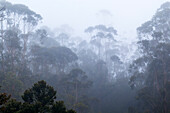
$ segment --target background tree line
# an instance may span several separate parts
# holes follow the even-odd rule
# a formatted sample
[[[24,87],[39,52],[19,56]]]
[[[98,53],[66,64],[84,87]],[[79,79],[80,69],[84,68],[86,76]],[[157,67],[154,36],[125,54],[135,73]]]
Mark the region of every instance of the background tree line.
[[[170,40],[170,34],[169,30],[170,18],[170,2],[165,3],[158,9],[156,13],[150,21],[146,22],[137,28],[138,37],[138,41],[130,44],[123,43],[123,41],[119,39],[118,31],[112,26],[100,25],[90,26],[85,30],[88,40],[83,37],[77,38],[66,32],[53,32],[47,27],[36,27],[42,20],[41,15],[33,11],[26,6],[21,4],[12,4],[8,2],[0,2],[2,7],[0,12],[1,22],[0,53],[0,80],[1,92],[11,94],[11,97],[17,99],[7,102],[8,109],[10,110],[10,105],[17,105],[13,108],[18,110],[21,108],[27,109],[40,110],[39,112],[46,112],[50,109],[44,105],[31,99],[34,93],[33,89],[25,90],[32,86],[35,82],[46,84],[45,82],[37,82],[43,79],[57,91],[57,99],[53,98],[52,105],[50,102],[50,107],[62,106],[66,109],[61,101],[64,101],[67,108],[69,109],[73,109],[78,113],[168,113],[170,109],[170,94],[169,90],[170,86]],[[23,93],[28,96],[28,100],[24,100],[24,96],[20,97]],[[6,101],[10,98],[5,95]],[[52,92],[48,94],[48,96],[52,95]],[[132,54],[134,50],[136,54]],[[35,88],[35,91],[40,90]],[[4,103],[3,100],[1,105]]]

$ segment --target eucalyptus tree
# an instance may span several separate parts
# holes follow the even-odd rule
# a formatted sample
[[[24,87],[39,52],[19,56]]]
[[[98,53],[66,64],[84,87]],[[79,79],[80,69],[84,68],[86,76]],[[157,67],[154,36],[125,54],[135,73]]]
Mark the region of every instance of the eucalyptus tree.
[[[110,78],[110,79],[114,77],[118,77],[117,78],[119,77],[126,76],[125,73],[126,69],[124,68],[126,67],[125,63],[122,62],[124,61],[121,61],[120,57],[116,55],[114,55],[110,57],[111,63],[111,67],[109,68],[113,68],[111,70],[111,75],[114,76]]]
[[[1,26],[1,33],[0,31],[1,35],[0,38],[1,36],[0,43],[0,51],[1,59],[0,60],[1,64],[1,68],[2,70],[0,71],[4,72],[5,71],[4,68],[4,31],[3,24],[4,20],[5,16],[4,18],[4,12],[5,8],[6,7],[2,6],[0,8],[0,12]]]
[[[5,6],[5,10],[4,14],[6,17],[6,21],[4,27],[5,25],[6,29],[16,28],[22,31],[22,34],[26,35],[27,34],[32,31],[33,31],[33,30],[38,24],[42,19],[41,15],[40,15],[35,12],[31,10],[26,6],[21,4],[11,4],[10,2],[6,2],[5,0],[5,2],[1,1],[0,4],[3,6]],[[28,39],[29,38],[25,36],[23,40],[24,42],[24,46],[26,46],[26,44]]]
[[[90,97],[87,97],[90,95],[87,95],[90,87],[92,86],[92,82],[87,76],[84,71],[78,68],[71,70],[68,74],[64,75],[60,81],[60,85],[62,85],[59,91],[60,91],[61,94],[68,107],[71,108],[75,109],[78,113],[85,113],[89,111],[90,107]]]
[[[10,71],[16,74],[17,74],[18,70],[16,69],[19,68],[21,60],[20,61],[21,57],[21,48],[22,50],[19,38],[19,36],[16,31],[12,30],[6,30],[4,34],[4,48],[5,62],[6,66],[7,64],[6,68],[6,72],[9,72]]]
[[[24,89],[23,85],[24,87],[24,83],[20,80],[19,79],[15,74],[8,72],[8,74],[7,72],[3,78],[2,82],[0,84],[2,87],[2,91],[6,93],[11,94],[11,97],[16,98],[14,99],[20,100],[21,98],[20,99],[21,94],[24,90],[23,87]]]
[[[40,15],[35,12],[31,10],[26,6],[21,4],[13,4],[9,2],[5,1],[1,1],[0,4],[3,6],[5,6],[6,23],[6,25],[5,25],[7,29],[12,27],[13,28],[17,28],[21,30],[22,30],[23,34],[25,34],[34,29],[34,27],[38,25],[39,21],[43,19],[42,18],[41,15]]]
[[[169,56],[170,52],[169,48],[170,40],[169,32],[170,14],[170,3],[166,2],[158,9],[156,13],[150,21],[146,22],[140,27],[137,29],[139,37],[139,50],[141,51],[142,57],[141,57],[134,61],[131,67],[131,73],[132,71],[133,75],[131,78],[131,86],[135,87],[139,86],[138,97],[145,102],[146,105],[149,105],[145,108],[147,109],[151,112],[158,113],[168,113],[169,111],[169,106],[170,104],[168,98],[169,100],[169,90],[170,82],[169,84],[170,77],[168,73],[170,68],[169,62],[170,58]]]
[[[110,45],[110,43],[106,45],[107,42],[110,42],[115,41],[115,36],[117,35],[117,31],[112,27],[107,27],[104,25],[97,25],[93,27],[88,27],[85,31],[85,33],[89,33],[91,36],[91,44],[98,48],[98,55],[100,60],[101,58],[101,52],[103,48],[104,47],[103,53],[104,52],[106,52],[107,47],[106,47],[107,45],[109,49]],[[106,57],[107,59],[107,54]],[[96,49],[95,50],[96,52]]]
[[[58,41],[59,41],[62,46],[65,46],[67,44],[69,37],[66,33],[61,33],[56,37]]]
[[[0,5],[5,6],[4,15],[5,15],[5,19],[3,23],[4,28],[5,30],[9,30],[18,29],[17,33],[18,32],[21,43],[20,45],[22,46],[22,64],[23,69],[21,70],[25,70],[26,66],[27,64],[28,66],[26,59],[27,61],[28,49],[28,45],[30,33],[30,31],[31,33],[42,19],[41,15],[38,14],[30,9],[26,6],[22,4],[13,4],[9,2],[5,1],[1,1],[0,4]]]
[[[53,47],[49,48],[37,46],[33,46],[31,52],[32,50],[33,66],[35,72],[39,72],[39,74],[43,74],[44,75],[48,73],[50,69],[52,71],[50,72],[58,73],[67,71],[66,70],[67,66],[69,66],[69,64],[73,63],[78,59],[77,55],[68,48],[66,47]]]
[[[37,29],[33,34],[32,32],[30,43],[29,41],[29,46],[31,49],[31,46],[38,45],[42,47],[48,47],[46,48],[56,47],[60,46],[59,42],[58,42],[54,39],[55,38],[48,34],[50,33],[44,29]]]
[[[41,15],[40,15],[35,12],[31,10],[26,6],[21,4],[13,4],[9,2],[5,1],[0,1],[0,5],[5,7],[4,8],[3,13],[2,12],[3,17],[3,21],[1,23],[1,31],[4,32],[0,34],[2,34],[1,45],[1,55],[2,59],[1,60],[2,64],[4,64],[3,62],[7,61],[5,64],[8,64],[8,66],[7,66],[9,70],[15,72],[17,75],[22,73],[26,70],[28,70],[28,42],[30,34],[42,19]],[[13,67],[13,69],[9,69],[12,67]],[[2,66],[3,68],[4,70],[4,66]],[[18,67],[19,65],[20,67],[20,68]],[[18,69],[20,69],[19,70],[15,70]],[[20,70],[20,72],[16,72],[19,71]],[[11,63],[6,63],[9,62]]]

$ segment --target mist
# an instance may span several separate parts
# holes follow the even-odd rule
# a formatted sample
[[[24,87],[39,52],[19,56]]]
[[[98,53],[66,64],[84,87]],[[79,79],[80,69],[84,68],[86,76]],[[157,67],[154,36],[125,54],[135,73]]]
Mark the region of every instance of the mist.
[[[164,0],[127,0],[60,0],[0,0],[0,113],[170,113],[170,1]]]
[[[131,37],[135,37],[136,35],[136,28],[141,25],[144,21],[148,21],[152,16],[160,5],[167,1],[168,0],[157,0],[153,2],[152,0],[130,0],[126,1],[122,0],[116,1],[118,0],[63,0],[47,0],[49,1],[43,0],[13,0],[9,0],[10,2],[15,3],[27,4],[28,7],[33,10],[41,14],[43,18],[43,25],[47,25],[51,28],[54,29],[66,24],[67,25],[73,28],[74,30],[75,35],[79,34],[83,34],[84,29],[91,25],[102,24],[113,26],[118,29],[121,34],[124,35]]]

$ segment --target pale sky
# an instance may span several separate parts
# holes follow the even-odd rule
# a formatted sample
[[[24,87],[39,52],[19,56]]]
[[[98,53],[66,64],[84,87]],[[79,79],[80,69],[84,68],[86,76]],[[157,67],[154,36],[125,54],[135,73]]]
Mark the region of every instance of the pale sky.
[[[29,8],[42,15],[43,19],[43,25],[46,25],[53,29],[59,27],[64,24],[67,24],[73,28],[75,33],[80,34],[82,33],[84,29],[91,25],[102,24],[110,25],[116,28],[117,29],[119,34],[122,34],[130,36],[135,36],[135,31],[138,26],[150,19],[155,13],[162,3],[166,2],[168,0],[7,0],[13,3],[18,3],[27,5]]]

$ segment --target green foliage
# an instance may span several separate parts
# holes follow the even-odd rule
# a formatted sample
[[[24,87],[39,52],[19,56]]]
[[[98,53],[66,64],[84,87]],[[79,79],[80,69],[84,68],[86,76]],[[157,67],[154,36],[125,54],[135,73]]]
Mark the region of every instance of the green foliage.
[[[5,104],[9,99],[11,97],[6,95],[8,94],[5,93],[0,93],[0,105],[1,105]]]
[[[4,106],[4,110],[1,112],[6,113],[19,113],[19,112],[21,109],[21,102],[17,102],[15,99],[11,99],[11,100],[7,102]]]
[[[57,101],[59,102],[55,102],[52,107],[51,109],[51,113],[67,113],[66,110],[66,108],[63,101]]]
[[[39,106],[39,111],[45,111],[47,110],[48,112],[49,106],[50,105],[54,102],[54,99],[56,99],[56,91],[54,91],[53,87],[52,87],[48,85],[47,85],[45,81],[39,81],[38,83],[34,84],[34,86],[32,88],[25,91],[23,97],[22,95],[22,99],[23,99],[25,103],[34,104]]]
[[[9,100],[11,96],[6,94],[7,93],[0,93],[0,106],[4,104]]]
[[[76,113],[75,111],[71,110],[67,110],[65,106],[63,101],[56,101],[55,103],[56,95],[56,90],[55,92],[52,86],[47,85],[45,81],[39,81],[37,84],[36,82],[32,88],[25,91],[23,96],[22,97],[24,101],[24,103],[19,102],[14,99],[9,100],[10,96],[8,96],[5,94],[0,94],[0,101],[2,108],[1,106],[0,112],[3,113],[48,113]]]
[[[12,96],[5,94],[7,93],[0,93],[0,112],[4,110],[4,104],[6,104],[10,98]]]

